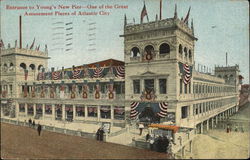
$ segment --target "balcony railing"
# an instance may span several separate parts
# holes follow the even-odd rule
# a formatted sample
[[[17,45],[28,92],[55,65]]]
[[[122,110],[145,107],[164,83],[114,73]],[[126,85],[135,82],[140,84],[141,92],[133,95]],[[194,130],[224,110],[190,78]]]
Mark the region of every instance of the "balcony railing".
[[[82,93],[76,93],[74,97],[73,97],[71,93],[63,93],[65,94],[55,93],[53,98],[49,93],[45,93],[43,97],[42,98],[41,93],[35,93],[35,97],[32,93],[27,93],[26,97],[23,92],[18,96],[21,98],[26,98],[43,99],[73,99],[71,100],[75,99],[77,100],[82,99],[99,100],[99,99],[102,100],[123,100],[125,99],[125,95],[123,94],[115,94],[114,92],[114,97],[109,99],[108,94],[104,93],[100,93],[100,97],[98,98],[97,99],[94,93],[89,93],[87,94],[87,98],[83,98]]]

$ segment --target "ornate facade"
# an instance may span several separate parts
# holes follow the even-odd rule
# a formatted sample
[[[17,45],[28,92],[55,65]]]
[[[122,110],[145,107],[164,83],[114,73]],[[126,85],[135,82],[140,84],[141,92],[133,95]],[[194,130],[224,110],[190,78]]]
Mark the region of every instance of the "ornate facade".
[[[125,23],[123,36],[124,38],[124,62],[111,59],[82,66],[78,66],[66,69],[54,70],[48,71],[47,67],[48,63],[48,52],[35,51],[27,49],[11,48],[5,49],[1,49],[1,113],[3,116],[18,117],[32,117],[42,119],[50,119],[52,122],[56,120],[79,122],[93,122],[97,123],[104,122],[109,122],[113,125],[122,126],[138,121],[164,123],[185,127],[196,128],[203,133],[203,126],[212,127],[220,118],[224,118],[237,111],[238,101],[238,83],[239,66],[225,67],[219,67],[215,68],[215,75],[200,73],[195,70],[194,63],[195,50],[194,52],[196,38],[194,34],[193,22],[190,27],[175,15],[173,18],[138,24],[129,25]]]

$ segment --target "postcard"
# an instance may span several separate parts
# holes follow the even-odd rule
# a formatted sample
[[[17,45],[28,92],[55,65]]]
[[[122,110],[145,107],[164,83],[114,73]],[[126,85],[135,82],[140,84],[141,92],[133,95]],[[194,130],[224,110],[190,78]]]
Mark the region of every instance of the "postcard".
[[[250,95],[249,74],[249,3],[244,0],[212,0],[208,1],[196,0],[55,0],[0,0],[1,11],[0,42],[0,97],[1,119],[1,159],[8,159],[18,158],[33,159],[41,158],[52,159],[236,159],[244,159],[249,158]]]

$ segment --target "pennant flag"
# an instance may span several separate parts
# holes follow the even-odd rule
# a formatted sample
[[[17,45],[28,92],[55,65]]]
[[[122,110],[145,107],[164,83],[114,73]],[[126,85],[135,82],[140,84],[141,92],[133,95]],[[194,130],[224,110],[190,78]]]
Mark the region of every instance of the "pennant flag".
[[[35,37],[30,47],[30,49],[33,49],[35,42]]]
[[[190,12],[191,7],[190,6],[187,14],[183,22],[186,23],[188,23],[188,20]]]
[[[143,23],[143,19],[146,15],[147,17],[147,19],[149,22],[148,17],[148,16],[145,3],[144,2],[143,10],[142,8],[141,15],[141,23]]]

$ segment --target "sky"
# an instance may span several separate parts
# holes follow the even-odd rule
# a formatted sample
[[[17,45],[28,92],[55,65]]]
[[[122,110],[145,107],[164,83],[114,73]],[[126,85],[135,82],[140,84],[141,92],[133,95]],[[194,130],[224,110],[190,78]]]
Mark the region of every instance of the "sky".
[[[136,23],[140,23],[140,16],[144,1],[142,0],[72,0],[0,0],[1,6],[1,38],[7,47],[8,42],[13,46],[19,35],[18,26],[19,15],[22,15],[23,27],[23,48],[27,44],[30,46],[35,37],[35,46],[40,45],[40,50],[44,50],[45,43],[48,45],[49,53],[49,67],[61,68],[62,66],[67,67],[74,65],[80,65],[111,58],[119,60],[124,60],[124,49],[123,38],[118,36],[123,34],[124,14],[126,14],[128,23],[133,23],[133,17]],[[211,0],[207,1],[203,0],[162,0],[162,19],[172,18],[174,14],[174,7],[177,3],[177,10],[179,18],[186,16],[188,9],[191,5],[190,17],[194,22],[194,32],[198,40],[195,44],[195,50],[194,55],[196,65],[201,64],[213,69],[215,65],[226,66],[226,51],[228,54],[228,64],[233,65],[238,64],[240,68],[240,73],[244,78],[244,83],[249,83],[249,6],[247,1],[241,0]],[[61,16],[57,15],[49,16],[25,16],[25,12],[41,12],[39,13],[51,12],[55,13],[57,11],[67,13],[71,13],[75,11],[97,12],[102,11],[109,12],[109,15],[76,16],[68,15]],[[79,9],[37,9],[37,5],[58,7],[58,5],[70,6],[74,5],[81,6],[86,6],[90,5],[98,7],[104,5],[114,6],[116,4],[120,6],[128,6],[124,9],[104,9],[100,8],[94,9],[89,9],[85,8]],[[160,0],[145,0],[149,21],[154,21],[157,13],[159,17],[159,8]],[[15,10],[6,8],[7,5],[12,6],[34,6],[36,9],[25,9]],[[73,28],[68,30],[65,28]],[[70,33],[72,35],[65,36]]]

